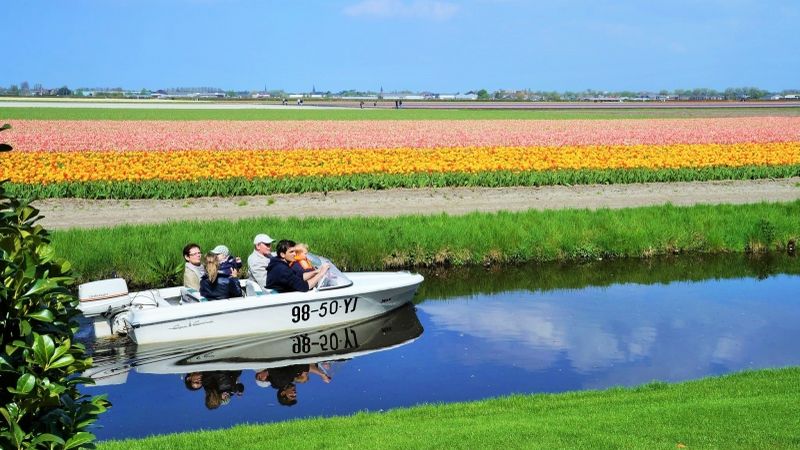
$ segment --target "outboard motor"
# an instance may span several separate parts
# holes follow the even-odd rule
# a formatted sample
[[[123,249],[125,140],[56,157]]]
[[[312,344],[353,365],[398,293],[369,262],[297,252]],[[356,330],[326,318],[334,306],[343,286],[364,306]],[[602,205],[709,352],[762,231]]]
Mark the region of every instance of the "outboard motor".
[[[113,278],[115,279],[100,280],[79,285],[78,292],[80,303],[79,308],[83,313],[85,317],[92,317],[103,314],[115,309],[128,306],[131,301],[126,281],[121,278]]]
[[[126,282],[122,277],[85,283],[78,286],[78,294],[80,302],[79,307],[85,317],[94,319],[94,327],[95,337],[106,337],[116,334],[125,334],[127,331],[124,319],[131,302]]]

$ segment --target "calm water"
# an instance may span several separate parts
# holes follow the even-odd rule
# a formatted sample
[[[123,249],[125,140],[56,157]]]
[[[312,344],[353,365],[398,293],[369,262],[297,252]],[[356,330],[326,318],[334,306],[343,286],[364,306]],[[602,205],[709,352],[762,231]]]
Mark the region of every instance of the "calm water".
[[[674,382],[747,369],[800,365],[800,295],[800,267],[796,258],[749,260],[740,256],[708,259],[678,259],[643,262],[617,261],[568,266],[550,265],[488,271],[476,269],[428,273],[415,305],[375,320],[301,336],[264,336],[254,339],[145,348],[105,343],[95,344],[96,376],[103,385],[86,389],[91,394],[106,392],[114,405],[100,420],[95,432],[100,439],[131,437],[170,432],[228,427],[235,424],[272,422],[301,417],[348,414],[360,410],[378,411],[426,402],[448,402],[479,399],[513,393],[557,392],[640,384],[655,380]],[[275,388],[258,386],[254,376],[258,369],[318,363],[332,378],[329,384],[313,373],[305,383],[297,383],[297,404],[290,407],[278,405]],[[229,380],[233,394],[228,402],[210,411],[205,405],[205,390],[187,390],[183,375],[202,371],[206,380]]]

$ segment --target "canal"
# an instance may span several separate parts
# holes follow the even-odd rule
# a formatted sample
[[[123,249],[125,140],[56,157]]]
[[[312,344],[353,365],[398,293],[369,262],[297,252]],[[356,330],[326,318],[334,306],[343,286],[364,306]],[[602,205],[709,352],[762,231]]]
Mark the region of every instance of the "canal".
[[[265,423],[304,417],[342,415],[362,411],[380,411],[423,403],[467,401],[517,393],[561,392],[643,384],[654,381],[676,382],[743,370],[800,365],[800,295],[800,263],[797,258],[778,256],[752,258],[740,254],[711,257],[679,257],[651,260],[596,261],[567,265],[551,264],[428,271],[414,304],[389,314],[359,323],[304,334],[261,336],[184,344],[137,347],[124,339],[93,341],[89,327],[82,328],[81,336],[93,350],[96,367],[90,372],[99,384],[84,390],[91,395],[106,393],[113,405],[92,430],[101,439],[136,437],[173,432],[227,427],[243,423]],[[295,380],[296,404],[284,407],[278,400],[279,385]]]

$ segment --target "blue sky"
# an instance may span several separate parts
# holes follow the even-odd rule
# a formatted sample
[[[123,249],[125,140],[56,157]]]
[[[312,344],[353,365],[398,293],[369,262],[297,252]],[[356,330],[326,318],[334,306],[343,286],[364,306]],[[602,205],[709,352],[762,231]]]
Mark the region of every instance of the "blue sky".
[[[229,89],[283,89],[290,91],[359,89],[461,92],[474,89],[595,90],[650,90],[706,87],[718,89],[746,86],[777,90],[800,87],[800,2],[796,0],[684,0],[662,1],[561,0],[541,1],[503,0],[261,0],[4,0],[2,9],[4,44],[0,64],[0,86],[28,81],[50,87],[121,87],[132,89],[189,86],[213,86]]]

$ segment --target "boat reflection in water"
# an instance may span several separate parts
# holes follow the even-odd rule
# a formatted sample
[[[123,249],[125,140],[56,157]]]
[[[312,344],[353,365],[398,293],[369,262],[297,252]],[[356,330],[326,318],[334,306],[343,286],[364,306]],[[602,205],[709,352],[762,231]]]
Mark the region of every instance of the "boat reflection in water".
[[[152,374],[183,374],[186,388],[190,390],[204,389],[206,393],[206,407],[213,409],[244,393],[244,385],[240,380],[243,370],[253,370],[256,385],[275,388],[279,404],[290,405],[296,403],[296,385],[316,376],[327,383],[331,380],[332,372],[341,362],[360,356],[397,347],[412,342],[422,334],[423,329],[417,317],[414,305],[410,303],[389,313],[366,320],[295,334],[282,333],[244,336],[187,343],[137,345],[129,341],[122,343],[118,340],[97,340],[93,349],[94,367],[84,373],[100,386],[125,383],[130,371]]]

